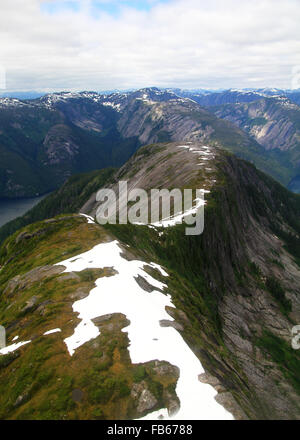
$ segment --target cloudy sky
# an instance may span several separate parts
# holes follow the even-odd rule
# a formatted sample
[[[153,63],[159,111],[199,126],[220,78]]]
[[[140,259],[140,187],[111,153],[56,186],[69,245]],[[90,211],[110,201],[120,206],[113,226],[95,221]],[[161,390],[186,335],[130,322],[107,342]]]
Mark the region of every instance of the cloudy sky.
[[[300,0],[98,0],[0,0],[0,75],[6,73],[6,86],[8,90],[93,90],[124,89],[151,86],[193,88],[213,88],[280,87],[285,88],[300,87]]]

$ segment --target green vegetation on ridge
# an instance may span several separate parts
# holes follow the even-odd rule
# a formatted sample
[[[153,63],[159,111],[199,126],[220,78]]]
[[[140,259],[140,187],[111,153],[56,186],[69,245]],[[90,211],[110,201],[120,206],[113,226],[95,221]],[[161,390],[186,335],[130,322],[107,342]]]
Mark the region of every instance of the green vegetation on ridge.
[[[21,217],[11,221],[0,228],[0,243],[7,237],[26,225],[62,214],[77,213],[79,210],[92,194],[100,189],[111,177],[116,170],[112,168],[107,168],[102,170],[85,173],[72,176],[61,188],[45,198],[37,205]]]

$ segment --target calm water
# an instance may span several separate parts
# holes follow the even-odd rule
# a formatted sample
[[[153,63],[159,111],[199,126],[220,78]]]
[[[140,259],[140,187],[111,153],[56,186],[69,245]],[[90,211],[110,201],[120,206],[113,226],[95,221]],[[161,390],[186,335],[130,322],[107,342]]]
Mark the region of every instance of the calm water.
[[[27,199],[11,200],[0,200],[0,227],[11,220],[12,220],[23,215],[45,197],[45,195],[39,197]]]

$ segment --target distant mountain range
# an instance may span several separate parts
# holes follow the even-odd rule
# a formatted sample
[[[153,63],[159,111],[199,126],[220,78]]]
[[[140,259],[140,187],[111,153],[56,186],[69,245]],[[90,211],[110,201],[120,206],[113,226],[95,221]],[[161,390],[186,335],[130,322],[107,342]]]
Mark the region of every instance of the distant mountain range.
[[[164,90],[150,88],[131,92],[102,95],[95,92],[84,92],[78,93],[66,92],[50,94],[34,99],[0,98],[0,197],[27,197],[53,190],[65,182],[72,174],[112,166],[120,166],[142,145],[154,142],[189,140],[202,140],[222,145],[242,158],[249,160],[283,184],[295,191],[300,191],[299,132],[299,92],[273,90],[243,91],[232,90],[213,93],[209,91],[189,92],[177,89]]]
[[[33,91],[24,92],[20,91],[17,91],[13,92],[0,92],[0,97],[3,98],[14,98],[23,100],[28,99],[34,99],[39,98],[45,95],[45,93]]]
[[[236,102],[243,102],[242,99],[247,99],[247,96],[255,99],[260,96],[285,96],[299,104],[300,100],[300,89],[288,89],[266,88],[262,88],[254,89],[256,88],[238,89],[220,89],[216,90],[212,89],[188,89],[172,88],[158,89],[153,87],[147,89],[165,90],[174,93],[178,96],[188,98],[194,96],[195,100],[211,95],[211,101],[206,100],[207,104],[198,102],[203,105],[214,105],[217,97],[223,100],[225,95],[229,100],[228,104],[234,99],[234,95],[239,98]],[[9,92],[0,92],[0,97],[4,97],[21,99],[37,99],[48,94],[44,92],[32,91],[11,91]],[[101,95],[110,95],[118,93],[122,94],[135,92],[137,90],[131,89],[126,90],[115,90],[97,91]]]
[[[194,100],[202,106],[212,106],[232,103],[252,102],[267,97],[286,97],[296,104],[300,104],[300,89],[296,90],[286,90],[263,88],[265,89],[233,89],[213,91],[207,90],[197,90],[167,89],[173,92],[179,96],[189,98]]]

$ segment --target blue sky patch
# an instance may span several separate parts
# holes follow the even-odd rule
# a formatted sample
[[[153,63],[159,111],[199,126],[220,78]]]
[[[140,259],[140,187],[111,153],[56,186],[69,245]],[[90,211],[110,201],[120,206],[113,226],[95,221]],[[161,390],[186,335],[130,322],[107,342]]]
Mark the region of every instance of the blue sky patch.
[[[101,14],[101,12],[107,13],[113,16],[118,16],[120,12],[123,7],[129,7],[135,9],[139,11],[148,11],[152,9],[156,5],[170,2],[170,0],[159,0],[155,1],[151,0],[106,0],[108,1],[100,0],[91,0],[90,4],[91,8],[91,14],[96,15]],[[67,10],[76,12],[80,11],[81,7],[84,2],[79,0],[58,0],[54,2],[53,1],[45,2],[40,6],[43,12],[53,15]]]

